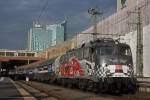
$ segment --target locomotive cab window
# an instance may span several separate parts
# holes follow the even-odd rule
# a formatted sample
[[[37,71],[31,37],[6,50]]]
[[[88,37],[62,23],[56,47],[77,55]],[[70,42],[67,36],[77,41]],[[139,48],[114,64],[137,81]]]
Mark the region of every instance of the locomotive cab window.
[[[105,46],[103,47],[98,47],[96,50],[96,54],[99,55],[113,55],[114,53],[114,47],[110,46]]]
[[[82,53],[84,53],[84,57],[85,59],[89,58],[89,48],[84,48],[84,52]]]

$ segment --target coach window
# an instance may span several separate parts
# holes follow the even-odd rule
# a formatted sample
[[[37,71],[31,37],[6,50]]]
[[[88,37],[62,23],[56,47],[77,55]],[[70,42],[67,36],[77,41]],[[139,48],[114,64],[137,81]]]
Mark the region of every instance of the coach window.
[[[78,59],[79,57],[79,50],[76,50],[75,55]]]
[[[79,49],[79,59],[83,59],[83,49]]]
[[[69,60],[72,56],[72,52],[68,52],[68,58]]]
[[[84,49],[82,47],[81,52],[81,57],[83,60],[84,56]]]
[[[90,57],[91,61],[94,61],[95,53],[95,48],[90,48],[90,50],[89,51],[91,56]]]
[[[72,56],[76,56],[77,58],[77,54],[74,50]]]
[[[78,55],[77,50],[74,50],[73,53],[74,56],[78,57]]]
[[[64,55],[62,55],[61,59],[61,63],[64,63],[65,57],[64,59]]]
[[[84,49],[83,54],[84,52],[84,57],[85,59],[89,58],[89,48],[84,48],[83,51]]]
[[[60,63],[62,64],[64,61],[63,57],[64,58],[63,54],[60,58]]]
[[[52,64],[49,64],[48,67],[48,71],[52,71]]]
[[[65,57],[65,61],[67,61],[67,60],[70,56],[70,52],[66,53]]]
[[[42,68],[40,67],[37,69],[40,71],[42,71]]]
[[[64,63],[66,63],[68,58],[68,54],[65,54],[64,57]]]
[[[76,56],[76,51],[77,50],[73,49],[72,54],[72,56]]]
[[[65,55],[63,55],[62,59],[62,63],[65,63]]]
[[[63,58],[64,62],[65,64],[67,60],[67,54],[65,54]]]
[[[48,70],[47,66],[45,66],[44,65],[43,70]]]

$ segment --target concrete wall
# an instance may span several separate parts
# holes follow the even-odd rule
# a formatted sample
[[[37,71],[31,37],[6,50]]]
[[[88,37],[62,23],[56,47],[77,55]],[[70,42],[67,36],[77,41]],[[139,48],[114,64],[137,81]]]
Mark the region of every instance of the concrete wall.
[[[146,77],[150,77],[150,24],[146,26],[143,28],[143,66],[144,64],[143,69],[143,76]],[[126,34],[125,35],[120,37],[120,40],[121,42],[129,44],[131,48],[133,59],[134,71],[136,75],[136,53],[137,37],[137,32],[135,31],[132,32],[130,32]],[[87,42],[91,40],[92,40],[92,35],[90,35],[80,34],[79,36],[78,34],[77,41],[80,41],[81,44],[85,42]],[[115,38],[117,38],[116,36]],[[80,45],[79,43],[78,45]],[[83,39],[80,39],[81,38]]]
[[[150,66],[149,68],[150,62],[150,52],[149,54],[150,46],[150,38],[149,40],[150,34],[150,0],[131,0],[127,0],[131,6],[129,6],[108,17],[101,21],[97,23],[97,32],[101,35],[98,35],[98,37],[102,37],[104,36],[100,34],[107,34],[107,38],[109,33],[110,35],[109,37],[116,38],[120,36],[121,36],[121,41],[124,42],[125,42],[130,45],[132,50],[133,60],[135,72],[136,72],[136,46],[137,34],[136,29],[137,31],[137,25],[132,23],[137,23],[137,17],[138,19],[137,13],[130,13],[133,12],[137,12],[137,9],[136,11],[134,5],[139,4],[137,6],[141,7],[141,17],[143,28],[143,58],[144,64],[143,73],[145,77],[150,77]],[[90,27],[77,36],[77,46],[78,46],[93,39],[93,36],[85,33],[92,33],[93,31],[93,27]],[[136,1],[136,3],[136,4],[134,3]]]
[[[131,48],[132,55],[133,59],[133,64],[135,75],[136,73],[136,51],[137,37],[137,32],[135,32],[137,31],[131,32],[127,34],[124,36],[119,37],[122,39],[120,41],[123,43],[129,44]]]
[[[143,76],[146,77],[150,77],[150,24],[146,26],[143,28]],[[136,73],[136,51],[137,33],[136,31],[132,32],[131,32],[127,34],[126,35],[121,37],[123,40],[120,41],[123,42],[124,42],[130,45],[131,47],[133,57],[134,69]]]
[[[143,72],[145,77],[150,77],[150,23],[148,26],[144,27],[143,34],[144,35],[143,38],[143,50],[144,54],[143,52],[144,59],[143,57],[144,61],[144,65]]]
[[[144,66],[143,71],[144,77],[150,77],[150,66],[149,68],[150,62],[150,52],[149,54],[150,46],[150,41],[149,37],[150,39],[150,33],[149,35],[150,31],[150,25],[146,26],[143,28],[143,58]],[[137,37],[137,32],[135,31],[132,32],[130,32],[126,34],[125,35],[120,37],[120,40],[121,42],[129,44],[131,48],[133,59],[134,71],[136,75],[136,53]],[[87,42],[91,40],[92,40],[92,35],[85,35],[81,34],[77,39],[82,38],[80,37],[85,38],[80,40],[83,40],[79,42],[81,43],[84,43],[85,41]],[[113,38],[117,38],[119,37],[115,37]]]

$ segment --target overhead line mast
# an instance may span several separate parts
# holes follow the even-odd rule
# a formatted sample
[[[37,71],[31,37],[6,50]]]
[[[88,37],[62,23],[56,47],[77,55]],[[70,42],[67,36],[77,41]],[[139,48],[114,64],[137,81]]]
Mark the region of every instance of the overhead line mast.
[[[137,30],[137,40],[136,44],[137,42],[136,51],[136,75],[139,76],[143,76],[143,32],[142,19],[142,15],[141,8],[143,7],[138,7],[137,5],[136,11],[130,12],[128,13],[135,13],[137,16],[137,21],[133,23],[130,24],[135,24],[137,27],[136,26]]]
[[[143,32],[142,27],[141,14],[141,8],[139,7],[137,8],[138,12],[137,10],[138,17],[137,28],[137,61],[136,59],[137,65],[137,73],[139,76],[143,76]]]

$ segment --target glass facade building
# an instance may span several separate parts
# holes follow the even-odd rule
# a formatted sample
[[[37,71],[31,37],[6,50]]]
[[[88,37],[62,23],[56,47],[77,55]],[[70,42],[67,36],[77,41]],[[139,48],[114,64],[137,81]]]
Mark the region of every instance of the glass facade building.
[[[63,42],[64,40],[64,26],[63,26],[60,24],[56,25],[47,25],[46,27],[47,29],[52,31],[52,35],[51,46],[55,46],[55,45]]]
[[[50,48],[48,47],[53,46],[64,41],[64,26],[60,25],[62,24],[46,25],[46,27],[41,27],[41,25],[35,24],[33,28],[31,28],[28,34],[28,46],[29,50],[34,51],[38,51],[42,50],[46,48]]]

